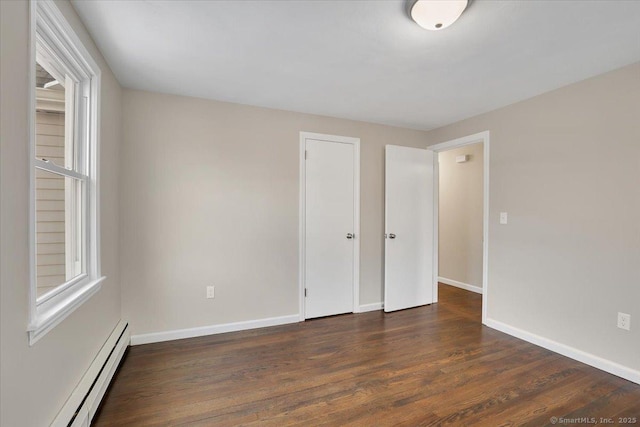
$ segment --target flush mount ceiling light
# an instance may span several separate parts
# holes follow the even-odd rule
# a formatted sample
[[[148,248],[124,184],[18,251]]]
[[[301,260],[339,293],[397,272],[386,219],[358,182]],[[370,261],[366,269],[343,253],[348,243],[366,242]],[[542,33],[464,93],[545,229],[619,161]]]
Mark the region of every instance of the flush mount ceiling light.
[[[460,16],[468,5],[468,0],[415,0],[410,7],[410,16],[417,24],[426,29],[436,31],[446,28],[455,22]]]

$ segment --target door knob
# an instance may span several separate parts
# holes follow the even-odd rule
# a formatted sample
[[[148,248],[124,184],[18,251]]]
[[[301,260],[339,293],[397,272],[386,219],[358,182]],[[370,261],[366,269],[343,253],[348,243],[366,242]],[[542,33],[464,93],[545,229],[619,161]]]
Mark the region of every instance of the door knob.
[[[353,239],[354,235],[351,233],[347,233],[346,238],[349,239]]]
[[[392,233],[388,235],[390,239],[395,239],[396,237],[396,235]]]

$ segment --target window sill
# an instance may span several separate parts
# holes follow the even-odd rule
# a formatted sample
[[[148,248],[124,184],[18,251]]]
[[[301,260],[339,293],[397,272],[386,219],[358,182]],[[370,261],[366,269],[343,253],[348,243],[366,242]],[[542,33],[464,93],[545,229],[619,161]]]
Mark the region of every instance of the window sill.
[[[33,345],[41,338],[92,296],[100,290],[101,284],[107,277],[103,276],[96,279],[88,281],[73,286],[61,293],[58,297],[39,305],[36,309],[35,317],[32,321],[28,328],[29,341],[29,345]]]

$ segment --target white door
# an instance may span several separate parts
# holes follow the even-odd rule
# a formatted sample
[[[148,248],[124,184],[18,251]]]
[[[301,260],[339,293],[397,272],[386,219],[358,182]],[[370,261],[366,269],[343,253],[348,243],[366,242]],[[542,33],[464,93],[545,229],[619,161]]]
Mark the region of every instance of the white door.
[[[388,312],[433,303],[434,223],[434,205],[433,201],[434,181],[434,153],[423,149],[386,145],[385,178],[385,263],[384,310]]]
[[[305,138],[306,157],[305,164],[305,263],[304,271],[305,279],[305,318],[311,318],[353,312],[354,278],[354,249],[357,236],[355,236],[355,182],[354,163],[356,146],[352,144]]]

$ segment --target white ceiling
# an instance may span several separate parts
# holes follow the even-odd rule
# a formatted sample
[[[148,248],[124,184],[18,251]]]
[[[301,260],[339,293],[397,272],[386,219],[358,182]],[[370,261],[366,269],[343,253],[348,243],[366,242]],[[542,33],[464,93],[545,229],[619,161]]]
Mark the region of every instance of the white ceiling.
[[[426,32],[407,17],[404,1],[268,1],[71,1],[118,78],[125,87],[233,102],[428,130],[503,106],[640,60],[640,1],[485,1],[474,0],[458,21],[444,31]]]

